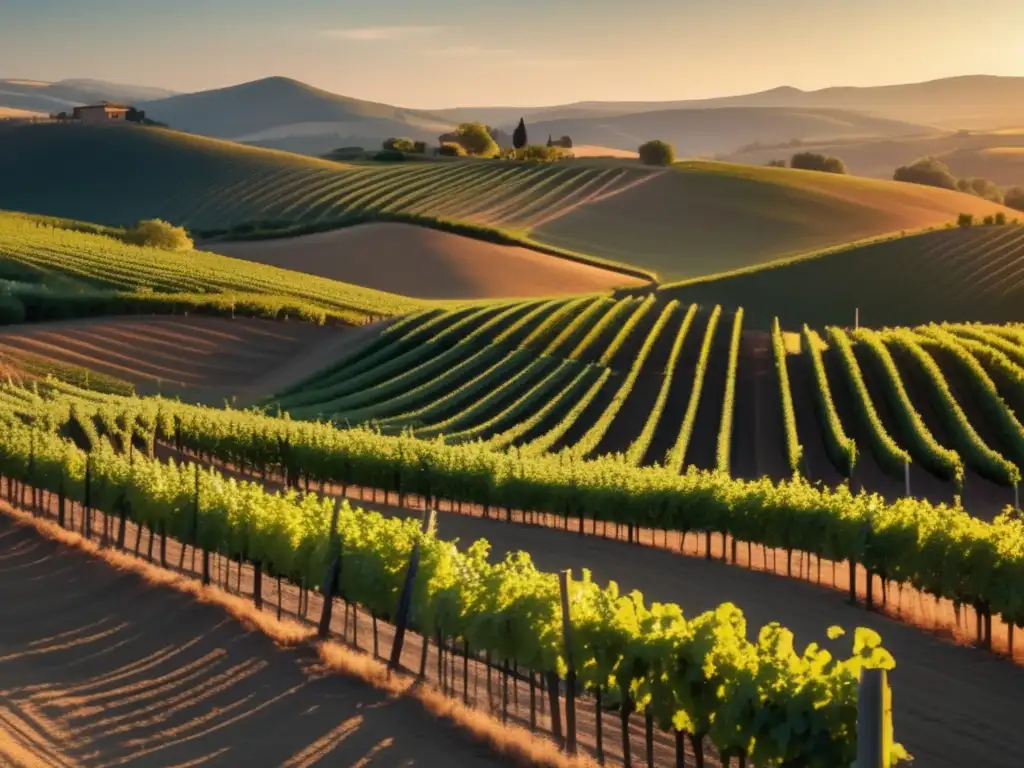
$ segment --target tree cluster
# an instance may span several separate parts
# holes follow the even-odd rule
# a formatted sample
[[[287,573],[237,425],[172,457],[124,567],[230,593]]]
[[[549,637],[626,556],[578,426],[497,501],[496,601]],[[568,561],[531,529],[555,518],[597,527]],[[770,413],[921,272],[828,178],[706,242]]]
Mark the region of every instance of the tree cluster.
[[[847,174],[847,169],[844,163],[840,158],[812,152],[802,152],[792,155],[790,162],[790,168],[840,174]]]
[[[990,180],[981,177],[965,178],[957,178],[950,170],[947,164],[938,158],[929,156],[917,160],[910,164],[898,167],[893,174],[893,180],[964,192],[1018,210],[1024,211],[1024,187],[1013,187],[1003,190]]]

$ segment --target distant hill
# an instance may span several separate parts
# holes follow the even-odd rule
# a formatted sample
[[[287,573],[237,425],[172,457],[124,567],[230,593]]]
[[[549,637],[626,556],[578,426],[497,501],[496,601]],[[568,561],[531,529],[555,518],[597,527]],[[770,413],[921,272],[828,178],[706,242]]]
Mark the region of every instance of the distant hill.
[[[727,159],[741,163],[763,164],[774,159],[788,159],[793,152],[806,150],[841,157],[851,172],[860,175],[879,178],[891,178],[895,168],[925,156],[934,156],[943,160],[957,177],[985,177],[1001,186],[1024,185],[1024,129],[989,132],[948,132],[916,137],[807,143],[798,149],[790,147],[759,147],[732,154]]]
[[[137,103],[146,100],[166,98],[175,95],[173,91],[145,86],[123,84],[89,79],[70,79],[57,82],[49,82],[14,79],[0,79],[0,107],[31,112],[49,114],[69,110],[75,106],[102,101]]]
[[[1024,77],[1005,77],[982,75],[968,75],[918,83],[864,87],[833,87],[810,91],[786,86],[755,93],[707,99],[654,102],[582,102],[534,110],[531,114],[547,111],[554,115],[563,110],[574,110],[590,113],[615,115],[673,109],[696,109],[746,107],[760,107],[853,110],[891,119],[951,128],[992,129],[1024,124]]]
[[[271,144],[280,149],[307,151],[313,146],[318,153],[340,146],[353,144],[357,140],[377,143],[390,136],[407,136],[414,139],[435,141],[438,135],[451,127],[450,122],[429,113],[345,97],[284,77],[272,77],[237,85],[146,102],[140,105],[150,117],[180,130],[234,141]]]
[[[634,151],[645,141],[656,138],[674,143],[678,155],[701,157],[734,151],[754,141],[766,143],[794,140],[832,139],[854,137],[899,137],[929,132],[926,126],[880,118],[842,110],[777,108],[769,107],[731,107],[708,109],[680,109],[607,116],[528,122],[528,130],[536,137],[570,135],[576,144],[596,145]]]

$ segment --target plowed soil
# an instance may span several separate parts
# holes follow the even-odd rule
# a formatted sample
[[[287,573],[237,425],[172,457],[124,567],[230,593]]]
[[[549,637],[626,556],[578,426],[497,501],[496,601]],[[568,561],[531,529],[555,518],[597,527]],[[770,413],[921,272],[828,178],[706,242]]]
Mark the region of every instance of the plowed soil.
[[[11,326],[0,329],[0,353],[28,352],[53,361],[77,365],[134,383],[141,394],[184,395],[213,402],[236,396],[241,404],[272,393],[318,370],[383,327],[378,324],[357,329],[316,326],[306,323],[208,317],[160,316],[114,317]]]
[[[284,239],[209,244],[209,250],[226,255],[418,298],[437,299],[470,299],[567,295],[609,290],[616,287],[641,285],[643,281],[622,274],[523,248],[501,245],[414,225],[383,223],[359,225],[328,232]]]

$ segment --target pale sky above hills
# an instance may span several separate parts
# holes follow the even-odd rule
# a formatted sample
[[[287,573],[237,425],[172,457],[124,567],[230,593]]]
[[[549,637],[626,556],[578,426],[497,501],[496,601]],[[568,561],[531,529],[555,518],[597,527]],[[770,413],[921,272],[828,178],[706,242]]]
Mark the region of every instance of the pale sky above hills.
[[[272,75],[292,77],[341,94],[411,107],[434,108],[468,105],[540,105],[585,100],[663,100],[719,96],[789,85],[809,89],[838,85],[872,85],[918,81],[963,74],[1024,75],[1024,2],[1013,0],[521,0],[501,3],[482,0],[57,0],[0,0],[0,77],[51,80],[86,77],[190,91],[223,86]]]

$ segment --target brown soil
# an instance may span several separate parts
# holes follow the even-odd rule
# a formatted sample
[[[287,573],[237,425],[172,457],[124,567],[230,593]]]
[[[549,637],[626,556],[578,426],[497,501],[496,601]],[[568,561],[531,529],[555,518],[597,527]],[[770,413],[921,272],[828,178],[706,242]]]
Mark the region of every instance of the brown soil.
[[[213,402],[236,396],[241,405],[278,390],[318,370],[352,347],[376,333],[384,324],[354,329],[315,326],[307,323],[206,317],[158,316],[100,318],[13,326],[0,329],[0,353],[23,351],[61,363],[77,365],[134,383],[141,394],[179,394]]]
[[[0,764],[19,766],[135,765],[308,766],[318,764],[440,766],[499,765],[499,761],[411,701],[329,672],[313,654],[279,649],[267,636],[186,594],[154,587],[134,573],[127,573],[48,541],[0,516],[0,597],[5,619],[0,629]]]
[[[388,223],[362,225],[288,239],[210,244],[210,249],[226,255],[413,297],[432,299],[471,299],[565,295],[609,290],[616,287],[642,285],[643,281],[608,270],[559,258],[521,247],[505,246],[418,226]]]
[[[743,385],[738,387],[737,396],[749,400],[742,405],[743,414],[752,414],[752,421],[737,427],[755,430],[752,441],[756,449],[756,466],[750,478],[770,477],[774,480],[787,479],[790,475],[786,457],[785,431],[770,334],[763,332],[744,332],[742,340],[739,367],[740,375]]]

